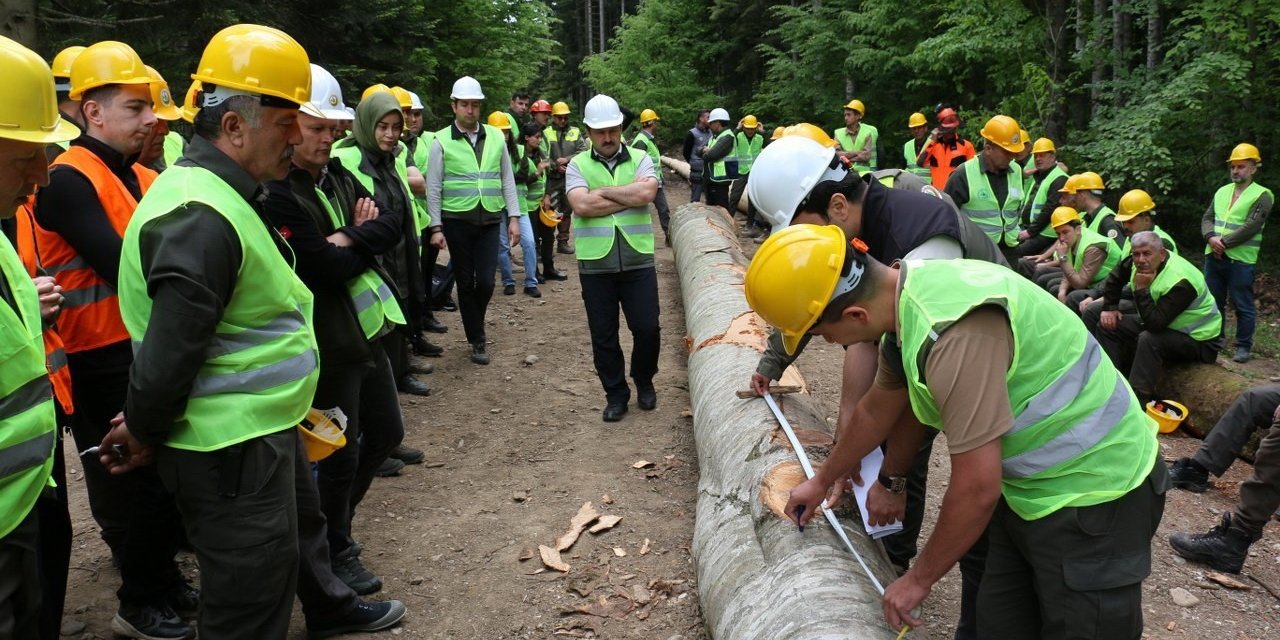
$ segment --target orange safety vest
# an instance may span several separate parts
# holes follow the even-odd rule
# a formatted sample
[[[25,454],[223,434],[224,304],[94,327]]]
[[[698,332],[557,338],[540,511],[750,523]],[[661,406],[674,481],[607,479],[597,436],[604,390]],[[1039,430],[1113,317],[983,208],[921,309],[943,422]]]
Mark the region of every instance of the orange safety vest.
[[[63,341],[54,326],[48,326],[42,330],[46,362],[55,396],[64,413],[69,416],[75,413],[71,390],[72,384]],[[33,194],[18,208],[16,216],[16,246],[19,256],[29,275],[33,278],[42,272],[35,238],[34,204],[35,198]]]
[[[130,339],[121,317],[116,290],[97,274],[59,234],[47,231],[37,225],[35,229],[36,242],[44,269],[59,281],[65,298],[59,328],[67,353],[76,353],[101,347]],[[51,167],[66,166],[78,171],[90,181],[113,229],[122,237],[138,202],[124,185],[97,155],[84,147],[72,146],[54,160]],[[144,195],[159,174],[136,163],[131,167],[138,179],[141,191]]]

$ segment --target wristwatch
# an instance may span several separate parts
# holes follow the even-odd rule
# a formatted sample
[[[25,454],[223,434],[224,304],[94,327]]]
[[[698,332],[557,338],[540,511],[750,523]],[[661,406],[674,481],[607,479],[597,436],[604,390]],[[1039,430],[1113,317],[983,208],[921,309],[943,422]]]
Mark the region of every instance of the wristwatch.
[[[892,494],[899,495],[905,491],[907,479],[905,476],[887,476],[883,474],[878,474],[878,482]]]

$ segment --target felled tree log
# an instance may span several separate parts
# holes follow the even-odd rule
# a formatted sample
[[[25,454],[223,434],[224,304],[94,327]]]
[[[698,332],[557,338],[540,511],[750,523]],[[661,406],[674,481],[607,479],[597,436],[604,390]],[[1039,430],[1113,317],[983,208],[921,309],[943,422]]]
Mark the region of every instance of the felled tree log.
[[[896,635],[883,622],[879,594],[826,522],[817,517],[803,533],[780,514],[789,489],[804,478],[795,457],[762,398],[738,399],[734,391],[745,386],[765,345],[767,326],[744,302],[743,279],[748,261],[739,249],[732,221],[722,209],[691,203],[674,212],[671,227],[686,316],[689,384],[700,473],[699,495],[692,551],[696,563],[703,615],[710,635],[718,640],[891,639]],[[784,412],[815,455],[831,443],[830,431],[810,394],[806,391],[785,396]],[[880,545],[869,539],[846,511],[842,517],[847,533],[883,584],[894,575]],[[803,380],[793,367],[780,383],[803,386]]]
[[[1203,439],[1214,426],[1241,392],[1248,388],[1271,383],[1268,379],[1252,379],[1235,370],[1216,364],[1195,364],[1171,367],[1165,374],[1161,384],[1161,397],[1178,401],[1188,407],[1189,415],[1180,426],[1180,430],[1189,435]],[[1252,461],[1261,432],[1258,432],[1240,454],[1242,458]]]
[[[661,156],[661,160],[662,164],[670,168],[687,181],[689,180],[690,172],[689,162],[665,156]],[[744,193],[738,204],[738,210],[746,214],[749,200],[749,197],[744,191]]]

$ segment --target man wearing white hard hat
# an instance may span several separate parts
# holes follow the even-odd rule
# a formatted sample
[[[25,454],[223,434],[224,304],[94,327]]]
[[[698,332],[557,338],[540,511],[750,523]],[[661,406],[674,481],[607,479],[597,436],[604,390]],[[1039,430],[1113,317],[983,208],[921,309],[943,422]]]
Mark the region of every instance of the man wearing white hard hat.
[[[709,114],[709,124],[712,134],[711,138],[701,155],[704,163],[704,175],[707,181],[707,204],[722,207],[729,211],[729,198],[731,186],[738,176],[738,162],[735,154],[736,144],[735,135],[730,125],[730,116],[724,108],[714,108]]]
[[[633,337],[631,377],[636,386],[639,408],[650,411],[656,407],[656,391],[653,384],[660,348],[659,305],[654,258],[654,232],[648,207],[659,191],[655,168],[649,156],[620,144],[624,115],[615,99],[605,95],[596,95],[585,106],[583,119],[592,143],[591,151],[574,156],[566,168],[565,192],[575,214],[573,225],[582,291],[591,336],[594,364],[607,397],[602,419],[607,422],[618,422],[627,411],[632,392],[626,380],[624,355],[619,343],[619,306]]]
[[[477,365],[489,365],[485,317],[493,292],[498,258],[499,224],[507,224],[510,245],[518,245],[520,237],[519,217],[526,215],[517,195],[512,161],[501,130],[479,121],[485,97],[478,80],[466,75],[454,83],[450,98],[455,121],[436,133],[427,162],[427,200],[430,218],[443,224],[442,242],[447,242],[457,282],[458,307],[471,351],[470,360]],[[431,243],[437,243],[437,234],[432,234]]]

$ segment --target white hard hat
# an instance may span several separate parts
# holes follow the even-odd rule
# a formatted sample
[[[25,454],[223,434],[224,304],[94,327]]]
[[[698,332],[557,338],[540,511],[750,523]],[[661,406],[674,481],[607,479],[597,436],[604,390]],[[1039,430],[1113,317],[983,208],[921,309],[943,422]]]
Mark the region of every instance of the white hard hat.
[[[722,121],[726,122],[730,121],[729,113],[724,108],[713,108],[709,115],[709,121]]]
[[[836,158],[835,150],[803,136],[784,136],[765,148],[753,163],[748,182],[747,189],[750,200],[776,231],[789,225],[799,205],[820,182],[843,179],[849,172]]]
[[[309,115],[320,118],[337,120],[346,119],[348,115],[343,99],[340,86],[335,77],[325,69],[313,63],[311,67],[311,92],[310,101],[301,105],[300,110]]]
[[[412,91],[408,91],[411,98],[411,109],[423,109],[424,107],[418,95]]]
[[[590,99],[584,107],[583,124],[592,129],[603,129],[621,125],[624,119],[623,115],[616,100],[606,95],[600,94]]]
[[[482,100],[485,98],[479,82],[471,76],[464,76],[456,80],[453,85],[450,97],[454,100]]]

